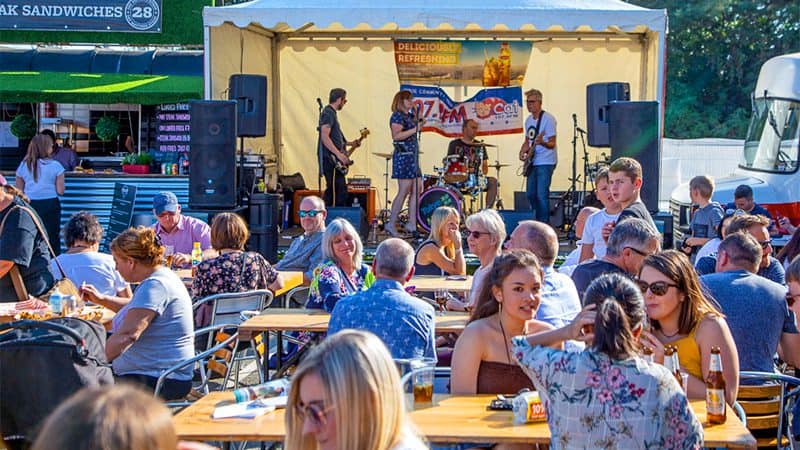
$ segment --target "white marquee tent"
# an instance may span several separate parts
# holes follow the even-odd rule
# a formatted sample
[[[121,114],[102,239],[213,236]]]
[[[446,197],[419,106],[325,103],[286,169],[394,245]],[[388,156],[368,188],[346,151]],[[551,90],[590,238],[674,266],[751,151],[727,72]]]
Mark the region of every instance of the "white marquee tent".
[[[558,118],[559,164],[554,175],[553,190],[567,190],[572,162],[572,113],[577,114],[579,127],[586,126],[586,84],[621,80],[631,84],[631,100],[664,100],[666,10],[649,10],[616,0],[511,0],[503,3],[483,0],[408,0],[401,2],[350,0],[258,0],[224,7],[206,7],[203,12],[205,36],[205,96],[209,99],[226,99],[229,75],[239,73],[268,75],[268,136],[245,140],[245,148],[277,157],[281,173],[302,172],[309,187],[316,187],[316,129],[318,114],[317,97],[326,102],[330,88],[341,87],[348,91],[348,105],[338,114],[346,137],[353,140],[362,126],[373,132],[353,157],[356,162],[350,173],[367,175],[379,189],[379,207],[383,205],[384,160],[370,153],[392,151],[388,122],[391,100],[400,84],[394,63],[393,39],[524,40],[534,43],[522,89],[537,88],[544,92],[544,107]],[[507,207],[511,207],[512,190],[521,190],[522,180],[516,173],[519,162],[516,157],[523,136],[488,136],[486,141],[500,146],[490,159],[513,165],[501,173],[501,188]],[[446,152],[447,138],[424,132],[421,143],[423,173],[431,173]],[[449,87],[444,89],[455,99],[465,99],[473,95],[479,87]],[[582,173],[582,149],[578,143],[578,173]],[[589,148],[592,162],[604,150]],[[394,183],[390,181],[390,197],[394,195]]]

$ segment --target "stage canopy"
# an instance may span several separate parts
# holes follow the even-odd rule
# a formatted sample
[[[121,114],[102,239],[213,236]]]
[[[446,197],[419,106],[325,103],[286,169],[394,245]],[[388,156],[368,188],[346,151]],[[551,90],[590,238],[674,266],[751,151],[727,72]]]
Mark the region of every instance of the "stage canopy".
[[[341,87],[348,91],[348,103],[339,115],[346,138],[354,139],[363,126],[373,132],[353,157],[356,162],[350,173],[367,175],[380,190],[379,207],[383,207],[384,160],[371,154],[392,151],[388,122],[391,100],[400,84],[395,66],[394,39],[436,39],[498,41],[529,41],[533,46],[522,86],[523,91],[534,87],[544,92],[544,109],[554,114],[558,121],[558,164],[553,183],[554,190],[567,190],[573,158],[573,112],[581,129],[586,127],[586,84],[621,80],[631,84],[631,100],[663,100],[667,10],[650,10],[615,0],[513,0],[501,3],[482,0],[409,1],[385,3],[351,0],[255,0],[244,4],[204,8],[206,75],[205,98],[226,99],[229,75],[237,73],[262,74],[268,76],[268,137],[244,140],[246,149],[277,156],[281,173],[302,172],[309,186],[316,187],[317,97],[326,103],[330,88]],[[488,137],[486,141],[498,145],[497,152],[490,150],[490,159],[513,165],[501,171],[502,194],[509,208],[513,191],[522,189],[522,178],[516,174],[521,136]],[[423,173],[431,173],[434,165],[441,166],[448,139],[424,132],[421,144]],[[446,87],[448,94],[457,101],[475,94],[479,87]],[[583,149],[578,139],[577,158],[578,175],[582,174]],[[594,161],[605,149],[588,148],[590,162]],[[389,197],[393,196],[395,183],[391,183]]]

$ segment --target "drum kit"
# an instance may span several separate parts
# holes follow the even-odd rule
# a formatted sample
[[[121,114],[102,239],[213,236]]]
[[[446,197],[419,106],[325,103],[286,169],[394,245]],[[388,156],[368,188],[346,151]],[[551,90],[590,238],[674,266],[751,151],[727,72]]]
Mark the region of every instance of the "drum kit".
[[[481,143],[474,145],[475,151],[475,157],[471,159],[466,155],[455,154],[446,156],[441,167],[433,166],[434,174],[423,174],[423,190],[419,196],[417,220],[418,226],[426,232],[430,232],[430,223],[433,212],[440,206],[448,206],[454,208],[463,216],[466,212],[470,214],[474,212],[477,204],[479,210],[484,208],[484,201],[482,193],[486,191],[487,185],[487,178],[482,169],[482,162],[485,158],[486,147],[496,148],[496,145]],[[392,157],[392,153],[372,153],[386,160],[386,170],[384,174],[385,187],[384,191],[385,197],[388,200],[388,188],[389,162]],[[495,169],[498,181],[500,178],[500,169],[509,165],[497,162],[489,166]],[[380,215],[384,219],[388,218],[388,201]],[[470,198],[470,206],[469,211],[465,211],[465,197]],[[497,208],[502,209],[502,203],[500,199],[498,182]],[[487,205],[491,207],[496,205]]]

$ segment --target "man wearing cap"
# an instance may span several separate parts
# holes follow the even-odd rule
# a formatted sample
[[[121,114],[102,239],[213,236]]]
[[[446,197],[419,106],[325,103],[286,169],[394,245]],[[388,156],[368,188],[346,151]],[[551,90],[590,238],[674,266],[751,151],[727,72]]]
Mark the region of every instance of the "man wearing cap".
[[[174,250],[173,264],[178,267],[187,265],[191,263],[191,254],[194,242],[200,242],[200,246],[204,253],[204,259],[214,256],[216,252],[211,249],[210,234],[210,227],[202,221],[193,217],[181,214],[181,207],[174,193],[162,190],[153,197],[153,211],[158,221],[153,227],[162,244],[172,246]]]

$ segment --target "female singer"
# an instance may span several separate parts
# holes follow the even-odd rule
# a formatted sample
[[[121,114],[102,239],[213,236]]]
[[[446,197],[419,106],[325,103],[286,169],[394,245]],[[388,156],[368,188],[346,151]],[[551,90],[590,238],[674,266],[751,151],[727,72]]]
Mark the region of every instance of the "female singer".
[[[408,196],[409,198],[408,215],[409,219],[405,226],[405,231],[412,233],[416,231],[417,201],[423,187],[420,169],[418,163],[418,148],[417,133],[422,125],[413,110],[413,96],[410,91],[404,90],[395,94],[392,104],[392,114],[390,118],[391,133],[394,144],[392,178],[398,180],[398,191],[392,203],[390,219],[385,228],[388,233],[394,237],[399,236],[396,228],[397,218]]]

